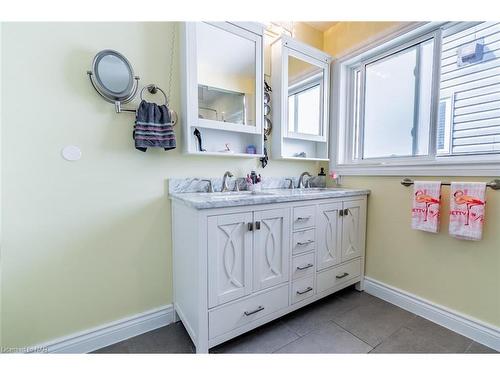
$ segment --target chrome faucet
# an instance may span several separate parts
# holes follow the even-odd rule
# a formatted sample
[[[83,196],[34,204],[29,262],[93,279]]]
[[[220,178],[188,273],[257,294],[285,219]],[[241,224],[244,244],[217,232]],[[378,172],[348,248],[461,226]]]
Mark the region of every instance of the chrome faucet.
[[[310,185],[309,180],[306,181],[306,183],[305,185],[303,181],[304,177],[305,176],[312,177],[310,173],[306,171],[307,172],[304,172],[300,175],[298,183],[297,188],[302,188],[311,186]]]
[[[233,175],[230,171],[226,171],[223,176],[221,192],[225,192],[230,190],[229,189],[227,182],[227,177],[233,177]]]
[[[208,182],[208,189],[207,189],[209,193],[213,193],[214,192],[213,189],[212,181],[209,179],[203,179],[199,181],[204,182]]]

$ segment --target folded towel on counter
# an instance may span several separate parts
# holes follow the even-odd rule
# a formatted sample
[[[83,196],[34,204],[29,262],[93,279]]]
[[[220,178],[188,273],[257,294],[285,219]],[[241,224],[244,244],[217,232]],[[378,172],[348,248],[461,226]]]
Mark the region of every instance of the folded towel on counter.
[[[452,237],[469,240],[480,240],[482,237],[482,232],[484,221],[485,205],[486,183],[476,183],[452,182],[450,192],[450,215],[449,232]]]
[[[412,221],[411,225],[412,229],[420,230],[435,233],[437,233],[439,229],[440,205],[440,197],[441,181],[414,181],[414,189],[412,213]]]
[[[148,147],[163,147],[165,150],[176,149],[176,139],[171,120],[170,112],[166,105],[159,105],[142,100],[136,113],[136,119],[133,136],[135,141],[135,145],[136,149],[145,152]]]

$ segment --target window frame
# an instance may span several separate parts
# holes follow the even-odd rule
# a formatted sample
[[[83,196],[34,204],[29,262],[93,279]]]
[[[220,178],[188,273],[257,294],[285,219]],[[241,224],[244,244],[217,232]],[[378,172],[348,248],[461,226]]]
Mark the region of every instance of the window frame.
[[[332,123],[330,157],[331,168],[341,174],[350,175],[399,175],[403,174],[422,175],[440,175],[487,176],[500,174],[500,154],[472,155],[445,155],[437,153],[437,130],[440,93],[441,41],[443,35],[473,26],[475,22],[427,22],[404,25],[380,38],[365,45],[354,52],[338,58],[332,67],[332,92],[331,113]],[[354,88],[356,71],[361,71],[360,105],[359,109],[360,123],[364,123],[365,73],[366,65],[433,38],[434,40],[430,119],[428,155],[402,156],[363,159],[354,157],[362,154],[362,146],[363,134],[356,134],[363,129],[356,129],[354,120],[355,92]]]

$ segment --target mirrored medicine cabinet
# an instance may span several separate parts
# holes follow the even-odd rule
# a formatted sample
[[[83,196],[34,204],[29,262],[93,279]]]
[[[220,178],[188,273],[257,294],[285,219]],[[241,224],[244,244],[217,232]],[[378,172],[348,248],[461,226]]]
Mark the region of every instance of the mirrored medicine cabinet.
[[[272,44],[271,70],[274,109],[273,114],[273,122],[275,126],[273,130],[272,157],[278,159],[328,160],[329,96],[329,69],[331,57],[325,53],[315,48],[286,36],[282,36]]]
[[[184,151],[189,154],[212,155],[223,155],[247,157],[263,157],[263,25],[254,23],[206,22],[189,22],[182,25],[181,53],[182,59],[182,82],[184,145]]]

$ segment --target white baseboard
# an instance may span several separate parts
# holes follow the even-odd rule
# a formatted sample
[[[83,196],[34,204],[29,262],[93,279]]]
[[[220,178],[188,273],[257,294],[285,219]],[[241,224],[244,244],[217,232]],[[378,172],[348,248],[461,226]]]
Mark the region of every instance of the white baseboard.
[[[365,276],[365,291],[368,293],[420,316],[489,347],[494,349],[500,352],[500,330],[499,328],[477,320],[465,315],[434,303],[402,290],[396,288],[371,278]]]
[[[36,345],[34,347],[47,349],[43,351],[50,353],[88,353],[121,341],[147,332],[173,323],[173,309],[172,305],[167,305],[162,307],[154,309],[87,330],[79,332],[75,334],[60,338]]]

